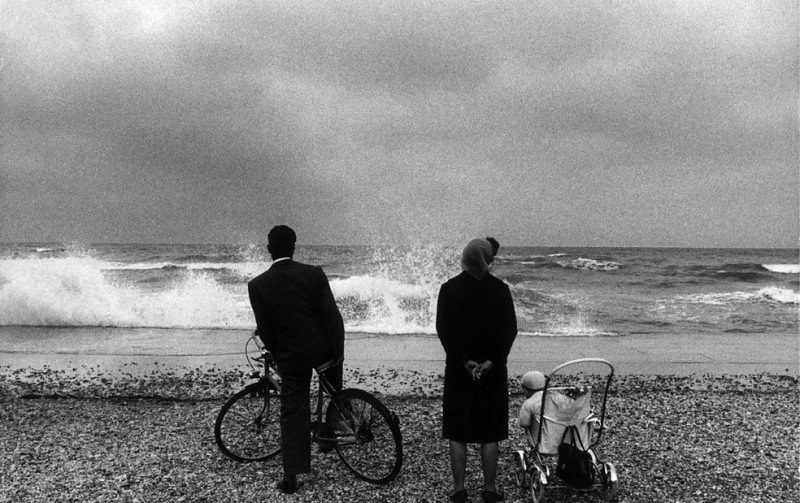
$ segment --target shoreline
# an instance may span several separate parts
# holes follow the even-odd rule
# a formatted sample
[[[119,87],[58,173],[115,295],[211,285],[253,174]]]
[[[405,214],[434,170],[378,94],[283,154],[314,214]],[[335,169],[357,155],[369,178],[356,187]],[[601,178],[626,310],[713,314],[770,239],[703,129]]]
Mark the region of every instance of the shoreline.
[[[544,371],[568,360],[590,357],[607,359],[617,367],[617,373],[639,373],[644,366],[651,373],[659,374],[692,373],[698,370],[721,374],[736,367],[757,371],[774,371],[792,373],[800,372],[800,338],[795,333],[657,333],[616,336],[544,336],[518,335],[509,355],[509,366],[525,363]],[[105,360],[139,359],[142,363],[159,359],[169,360],[185,358],[187,362],[202,361],[216,365],[245,363],[245,343],[251,334],[249,330],[227,329],[174,329],[140,328],[0,326],[0,363],[24,364],[48,357],[55,364],[83,360],[101,363]],[[376,361],[400,367],[402,362],[412,362],[416,365],[444,364],[444,352],[436,336],[427,334],[402,334],[394,335],[350,332],[345,335],[346,359],[363,366]]]
[[[196,330],[12,327],[0,327],[0,396],[28,394],[82,396],[107,396],[111,394],[152,395],[154,389],[165,391],[165,396],[225,396],[249,382],[250,369],[244,355],[244,345],[251,332],[243,330]],[[768,376],[797,378],[800,374],[799,339],[791,334],[656,334],[609,337],[556,337],[518,336],[509,356],[508,375],[512,385],[519,376],[532,369],[548,372],[565,361],[582,358],[602,358],[614,365],[615,381],[648,376],[678,378],[692,387],[709,379],[718,381],[725,376]],[[347,333],[345,344],[345,385],[386,395],[403,396],[434,396],[441,392],[445,356],[437,337],[430,335],[384,335]]]

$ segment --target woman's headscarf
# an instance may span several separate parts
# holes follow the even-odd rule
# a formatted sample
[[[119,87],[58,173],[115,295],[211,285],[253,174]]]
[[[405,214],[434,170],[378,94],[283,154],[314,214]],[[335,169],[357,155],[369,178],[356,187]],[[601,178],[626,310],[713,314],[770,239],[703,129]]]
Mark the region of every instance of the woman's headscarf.
[[[492,247],[488,240],[482,239],[473,239],[467,244],[462,253],[461,265],[463,270],[468,273],[476,279],[480,279],[489,271],[489,264],[493,261]]]

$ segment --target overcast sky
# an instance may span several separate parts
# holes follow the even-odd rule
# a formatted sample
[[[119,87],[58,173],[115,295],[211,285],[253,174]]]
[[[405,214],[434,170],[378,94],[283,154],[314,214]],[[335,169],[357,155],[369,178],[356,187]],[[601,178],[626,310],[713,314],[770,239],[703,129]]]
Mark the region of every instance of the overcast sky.
[[[0,2],[0,241],[159,242],[261,242],[272,224],[292,224],[304,244],[461,243],[468,238],[492,234],[508,245],[797,247],[799,234],[798,63],[798,0],[399,1],[367,0],[361,2],[165,0],[27,1]]]

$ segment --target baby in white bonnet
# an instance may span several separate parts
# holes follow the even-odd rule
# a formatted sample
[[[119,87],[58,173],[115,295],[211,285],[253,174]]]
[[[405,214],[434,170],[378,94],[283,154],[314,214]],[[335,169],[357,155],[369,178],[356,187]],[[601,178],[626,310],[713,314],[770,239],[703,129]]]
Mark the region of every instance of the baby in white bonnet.
[[[519,425],[524,428],[530,428],[534,417],[538,417],[541,412],[543,390],[545,385],[545,377],[540,371],[529,371],[524,375],[521,383],[526,399],[520,409],[519,416]]]

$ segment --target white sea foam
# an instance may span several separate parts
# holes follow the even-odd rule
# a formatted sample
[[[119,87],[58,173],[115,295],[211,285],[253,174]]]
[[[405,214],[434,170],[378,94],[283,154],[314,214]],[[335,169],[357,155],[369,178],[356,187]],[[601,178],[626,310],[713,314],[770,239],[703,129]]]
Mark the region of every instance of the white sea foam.
[[[410,284],[388,278],[364,275],[331,280],[331,288],[341,309],[345,315],[347,331],[355,332],[396,334],[417,333],[435,334],[434,315],[438,290],[429,285]]]
[[[163,284],[159,288],[141,287],[119,278],[107,277],[104,272],[119,270],[144,270],[170,267],[169,262],[122,265],[97,259],[89,256],[0,260],[0,325],[144,327],[173,328],[251,328],[254,323],[244,280],[268,268],[264,263],[226,264],[226,269],[236,270],[243,278],[242,284],[224,285],[215,280],[214,270],[205,263],[194,263],[184,270],[177,281]],[[412,284],[380,276],[365,275],[331,280],[331,287],[342,311],[351,315],[345,317],[347,331],[394,334],[411,333],[435,333],[434,316],[438,283]]]
[[[597,260],[584,258],[578,258],[565,265],[564,267],[570,269],[584,270],[605,271],[617,270],[620,266],[619,262]]]
[[[611,271],[619,269],[621,265],[617,262],[585,258],[579,258],[571,260],[567,259],[557,260],[569,255],[566,254],[553,254],[547,256],[554,259],[552,261],[544,257],[527,257],[517,262],[521,265],[544,266],[556,264],[567,270],[606,271]]]
[[[606,331],[599,327],[593,325],[586,319],[584,314],[579,312],[571,315],[566,315],[554,317],[548,324],[546,330],[536,335],[551,336],[599,336],[616,335]]]
[[[46,258],[33,260],[5,260],[0,263],[0,325],[95,325],[106,326],[120,323],[129,324],[133,321],[124,305],[119,291],[104,280],[97,260],[82,258]]]
[[[771,272],[787,274],[800,274],[800,264],[764,264],[763,267]]]
[[[747,292],[741,291],[685,295],[676,297],[676,300],[692,304],[722,305],[726,305],[739,302],[767,302],[783,304],[796,304],[800,303],[800,293],[796,292],[792,290],[778,287],[766,287],[754,292]]]
[[[86,326],[150,327],[169,328],[246,328],[253,325],[246,294],[228,291],[207,275],[190,273],[176,286],[155,292],[142,290],[130,285],[116,283],[106,278],[102,271],[107,269],[108,263],[89,257],[56,258],[0,261],[0,325]]]
[[[753,299],[788,304],[800,304],[800,293],[789,289],[774,287],[769,287],[761,289],[753,295]]]
[[[435,309],[440,285],[446,278],[446,274],[456,270],[457,255],[437,246],[406,248],[385,247],[373,249],[369,262],[373,265],[363,274],[357,274],[347,277],[331,279],[331,287],[345,319],[345,329],[350,332],[397,334],[422,333],[435,335]]]
[[[672,324],[675,330],[690,330],[699,326],[753,330],[765,327],[796,327],[797,291],[779,280],[771,284],[777,273],[797,274],[799,268],[788,255],[760,259],[716,257],[709,266],[666,269],[656,265],[666,252],[656,251],[652,261],[638,261],[640,252],[615,252],[612,259],[588,249],[579,254],[544,256],[533,250],[522,250],[516,255],[501,255],[495,271],[511,285],[520,333],[548,336],[605,336]],[[48,247],[56,252],[35,252],[33,246],[0,247],[0,325],[101,326],[177,328],[252,328],[254,322],[248,299],[246,281],[270,267],[262,248],[244,248],[240,254],[228,249],[155,246],[101,246],[91,248],[75,244]],[[386,334],[435,333],[436,300],[441,283],[459,272],[459,250],[427,247],[356,249],[311,249],[309,263],[324,263],[348,331]],[[737,287],[722,287],[717,277],[706,272],[741,263],[761,273],[743,276]],[[569,271],[598,271],[586,286],[583,274]],[[698,263],[670,256],[669,263]],[[631,290],[630,297],[605,293]],[[664,281],[664,272],[674,275],[674,281]],[[739,279],[734,273],[726,283]],[[622,269],[613,275],[602,272]],[[633,272],[637,282],[629,282]]]
[[[192,271],[200,271],[204,270],[215,271],[231,270],[244,278],[251,278],[269,268],[269,262],[196,262],[186,263],[166,262],[155,262],[121,263],[122,262],[108,263],[103,268],[104,270],[131,271],[143,271],[177,269],[184,269]]]

